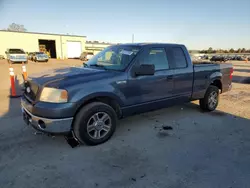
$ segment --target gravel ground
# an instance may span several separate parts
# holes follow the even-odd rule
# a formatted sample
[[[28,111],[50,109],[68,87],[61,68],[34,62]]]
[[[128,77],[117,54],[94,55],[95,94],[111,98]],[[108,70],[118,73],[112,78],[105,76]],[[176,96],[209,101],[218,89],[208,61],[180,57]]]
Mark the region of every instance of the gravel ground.
[[[0,61],[0,82],[1,86],[0,95],[0,188],[56,187],[74,188],[83,187],[89,188],[96,187],[106,188],[129,187],[157,187],[184,188],[188,187],[197,188],[248,188],[250,184],[250,136],[250,64],[235,62],[234,67],[235,71],[233,90],[221,96],[220,104],[217,111],[210,113],[202,113],[196,102],[131,117],[121,121],[113,138],[104,144],[94,147],[82,146],[72,149],[61,136],[51,137],[44,135],[35,135],[33,130],[23,124],[19,104],[19,99],[11,99],[7,97],[9,93],[8,66],[5,61]],[[53,60],[47,64],[37,64],[31,63],[27,64],[28,73],[33,73],[57,67],[82,64],[76,60],[61,61]],[[162,125],[173,125],[173,131],[165,131],[161,129]],[[16,73],[20,74],[21,65],[14,65]],[[19,83],[21,83],[21,78],[18,74]]]

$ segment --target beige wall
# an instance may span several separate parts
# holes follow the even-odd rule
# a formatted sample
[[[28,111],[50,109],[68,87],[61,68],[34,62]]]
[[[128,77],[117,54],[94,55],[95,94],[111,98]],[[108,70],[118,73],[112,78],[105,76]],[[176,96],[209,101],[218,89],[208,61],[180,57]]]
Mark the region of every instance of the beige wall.
[[[0,31],[0,55],[5,55],[5,52],[7,48],[21,48],[26,52],[40,51],[39,50],[39,45],[38,41],[39,39],[50,40],[55,40],[56,49],[56,53],[58,58],[66,58],[67,56],[67,41],[77,41],[81,42],[82,50],[83,52],[85,49],[86,37],[76,36],[67,36],[61,35],[63,36],[46,34],[30,33],[12,32]]]

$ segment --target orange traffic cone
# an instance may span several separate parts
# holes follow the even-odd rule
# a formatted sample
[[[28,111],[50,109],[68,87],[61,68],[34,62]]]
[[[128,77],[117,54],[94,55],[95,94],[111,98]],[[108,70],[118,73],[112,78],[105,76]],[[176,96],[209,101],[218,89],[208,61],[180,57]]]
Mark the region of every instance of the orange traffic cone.
[[[15,77],[14,70],[10,65],[9,70],[10,78],[11,86],[11,90],[10,97],[12,98],[16,98],[21,96],[22,95],[17,95],[16,93],[15,80],[14,75]]]
[[[22,65],[22,73],[24,81],[28,80],[27,79],[27,75],[28,77],[26,67],[23,63]]]

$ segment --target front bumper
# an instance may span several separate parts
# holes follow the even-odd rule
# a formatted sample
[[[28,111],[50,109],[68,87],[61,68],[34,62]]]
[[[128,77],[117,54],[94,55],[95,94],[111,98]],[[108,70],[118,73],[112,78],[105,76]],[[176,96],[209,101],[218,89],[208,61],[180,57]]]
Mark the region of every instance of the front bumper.
[[[36,111],[36,107],[29,103],[23,98],[21,100],[21,107],[23,116],[23,120],[24,120],[26,124],[30,125],[37,130],[48,133],[52,133],[61,134],[67,133],[71,131],[71,126],[73,121],[73,117],[61,118],[51,118],[43,117],[36,115],[33,114],[33,110],[34,112]],[[45,109],[42,110],[49,112],[48,113],[54,114],[54,110],[49,108]]]
[[[38,62],[47,62],[49,60],[47,59],[37,59]]]
[[[25,59],[8,59],[12,62],[27,62],[29,60]]]

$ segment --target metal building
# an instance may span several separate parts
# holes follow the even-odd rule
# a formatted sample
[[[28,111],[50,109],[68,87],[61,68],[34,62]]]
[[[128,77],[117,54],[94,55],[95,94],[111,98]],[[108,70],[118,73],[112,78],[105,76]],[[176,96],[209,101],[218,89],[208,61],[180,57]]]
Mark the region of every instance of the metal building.
[[[85,48],[87,52],[93,52],[91,53],[96,54],[101,51],[105,48],[111,45],[113,45],[112,43],[108,43],[96,41],[86,41],[86,46]]]
[[[0,30],[0,55],[4,55],[7,48],[20,48],[27,52],[32,52],[45,51],[49,52],[51,58],[79,58],[82,52],[85,51],[86,40],[86,36],[69,35],[53,34],[45,33],[23,32],[8,31],[4,30]]]

